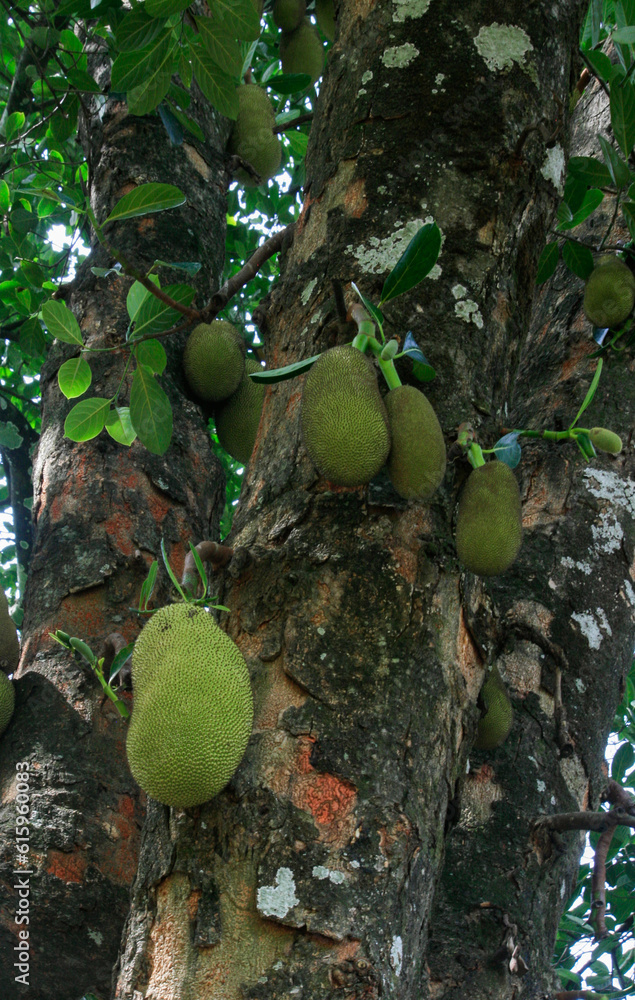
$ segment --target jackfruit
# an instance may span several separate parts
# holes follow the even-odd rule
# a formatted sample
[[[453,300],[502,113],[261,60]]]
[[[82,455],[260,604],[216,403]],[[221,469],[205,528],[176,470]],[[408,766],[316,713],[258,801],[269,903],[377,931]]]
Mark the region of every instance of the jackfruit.
[[[286,32],[291,32],[298,27],[300,23],[304,18],[306,11],[306,4],[305,0],[274,0],[273,9],[273,19],[278,28]]]
[[[429,498],[438,488],[444,476],[446,464],[446,451],[442,430],[433,408],[425,395],[413,386],[405,385],[390,390],[384,399],[390,425],[391,447],[387,463],[388,473],[395,489],[403,498],[421,500]]]
[[[279,46],[282,69],[285,74],[307,74],[311,79],[313,85],[322,75],[324,67],[324,49],[321,41],[312,23],[308,18],[304,18],[298,27],[291,33],[283,32],[281,38]]]
[[[504,683],[496,666],[494,666],[481,691],[480,697],[484,705],[485,713],[478,722],[477,733],[474,745],[477,749],[486,750],[493,749],[501,745],[509,735],[513,722],[513,709]]]
[[[302,434],[310,458],[321,474],[336,485],[353,487],[368,483],[385,463],[390,447],[390,433],[387,413],[378,389],[376,376],[370,361],[357,349],[348,344],[329,349],[320,356],[308,373],[302,394],[301,415]]]
[[[229,152],[239,156],[253,166],[260,176],[263,182],[274,176],[280,166],[282,151],[280,140],[273,130],[275,123],[275,113],[265,90],[255,84],[243,84],[237,90],[239,110],[237,118],[233,126],[228,145]],[[256,186],[258,182],[243,169],[236,171],[236,176],[244,186]]]
[[[605,428],[595,427],[589,431],[589,438],[596,449],[618,456],[622,449],[622,439],[614,432]]]
[[[230,323],[223,320],[216,320],[210,324],[199,324],[191,333],[186,343],[183,358],[184,373],[193,392],[203,400],[209,402],[218,402],[230,396],[238,387],[244,372],[244,345],[239,333]]]
[[[17,667],[20,655],[20,647],[16,627],[9,614],[5,592],[0,589],[0,670],[8,674],[13,673]]]
[[[458,558],[468,570],[482,576],[499,575],[511,566],[519,552],[522,541],[522,512],[519,486],[512,471],[503,461],[495,460],[475,469],[470,473],[459,502],[456,527],[456,546]]]
[[[143,628],[135,644],[132,659],[134,706],[127,737],[127,756],[133,777],[146,793],[163,804],[183,808],[203,804],[223,789],[236,770],[244,754],[251,731],[253,718],[253,702],[247,666],[236,644],[224,633],[204,608],[181,603],[161,608]]]
[[[255,382],[249,377],[249,373],[263,370],[255,359],[247,358],[245,362],[245,373],[237,390],[217,408],[215,415],[216,430],[220,444],[233,458],[245,465],[249,462],[253,450],[263,405],[266,388],[264,384]]]
[[[635,277],[626,264],[614,255],[608,255],[599,261],[586,282],[583,305],[586,316],[594,326],[603,328],[618,326],[623,323],[631,312],[635,303]]]
[[[316,10],[315,10],[317,22],[319,27],[329,42],[334,41],[335,27],[335,17],[334,4],[333,0],[316,0]]]
[[[0,672],[0,735],[4,732],[8,725],[13,714],[15,701],[15,693],[13,683],[4,673]]]

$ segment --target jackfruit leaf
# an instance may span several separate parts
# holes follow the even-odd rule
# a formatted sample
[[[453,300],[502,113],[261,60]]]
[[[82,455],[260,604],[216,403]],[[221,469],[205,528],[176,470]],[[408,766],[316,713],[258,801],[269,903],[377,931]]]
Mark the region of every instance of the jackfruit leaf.
[[[415,361],[413,365],[413,373],[418,380],[422,382],[427,382],[432,381],[436,376],[436,370],[426,362],[426,363]]]
[[[135,281],[130,288],[126,300],[126,308],[131,321],[134,321],[139,310],[142,304],[151,294],[147,288],[138,281]],[[160,287],[159,276],[151,274],[147,277],[158,287]]]
[[[185,594],[170,565],[165,547],[164,539],[162,537],[161,542],[161,552],[165,567],[170,579],[178,593],[179,593],[183,600],[188,601]]]
[[[503,462],[512,469],[517,467],[521,459],[521,447],[518,441],[518,432],[509,432],[499,439],[494,446],[495,455],[498,460]]]
[[[105,424],[105,428],[108,434],[118,443],[129,448],[138,436],[131,423],[129,407],[116,407],[110,410]]]
[[[0,447],[11,449],[18,448],[23,442],[23,438],[18,431],[16,425],[9,421],[7,422],[0,422]]]
[[[587,433],[582,432],[575,435],[575,440],[578,447],[583,456],[587,461],[598,456],[594,446]]]
[[[69,68],[66,72],[68,80],[76,91],[82,92],[97,93],[101,93],[101,88],[90,74],[84,70],[77,68]],[[76,102],[73,101],[67,109],[67,104],[69,104],[69,99],[67,98],[64,104],[64,109],[71,120],[76,116],[77,111]]]
[[[309,370],[320,356],[319,354],[279,369],[249,373],[249,378],[258,383],[271,384],[283,381],[304,373]]]
[[[616,752],[611,763],[611,778],[621,784],[627,772],[635,763],[635,751],[631,742],[625,742]]]
[[[408,331],[404,342],[403,353],[407,354],[411,359],[427,365],[427,361],[416,341],[411,331]]]
[[[162,67],[150,76],[141,84],[128,90],[127,95],[128,110],[131,115],[140,116],[146,115],[157,107],[166,95],[170,86],[171,77],[174,67],[173,50],[166,57]]]
[[[207,592],[207,579],[203,563],[200,556],[192,542],[188,540],[189,545],[202,585],[202,591],[201,600],[205,599]]]
[[[635,202],[622,202],[621,205],[632,239],[635,239]]]
[[[612,178],[607,166],[594,157],[580,156],[582,157],[571,157],[568,162],[567,167],[568,175],[574,177],[579,177],[589,187],[597,187],[610,186]]]
[[[260,15],[256,4],[251,0],[213,0],[208,5],[211,17],[216,21],[221,21],[229,32],[239,39],[250,41],[258,38],[260,34]],[[160,2],[160,0],[151,0],[151,2]]]
[[[306,155],[308,143],[308,135],[302,132],[294,132],[290,131],[286,133],[286,138],[288,141],[293,155],[300,158]]]
[[[90,386],[92,379],[92,373],[89,365],[81,356],[70,359],[61,366],[58,372],[58,382],[61,392],[69,399],[77,397],[83,394]]]
[[[35,287],[41,288],[45,279],[44,273],[38,264],[32,261],[22,261],[19,273],[23,275],[29,283]]]
[[[627,159],[630,154],[635,142],[635,89],[630,81],[625,81],[622,85],[612,86],[610,90],[610,105],[611,123],[614,135],[622,152]]]
[[[128,644],[118,651],[114,658],[110,668],[109,683],[112,683],[132,654],[135,643],[133,642]]]
[[[42,318],[50,334],[57,339],[63,342],[75,345],[83,345],[82,334],[77,319],[63,302],[55,300],[48,300],[42,307]]]
[[[46,341],[40,321],[36,317],[32,317],[23,323],[20,329],[18,344],[23,354],[30,357],[38,357],[43,354],[46,346]]]
[[[573,242],[567,239],[563,247],[562,254],[565,265],[576,275],[586,281],[594,268],[593,254],[589,248]]]
[[[5,180],[0,180],[0,212],[6,213],[11,203],[11,196],[9,187]]]
[[[281,74],[274,76],[267,80],[267,85],[277,94],[284,96],[304,92],[311,83],[311,79],[310,75],[301,73],[297,74]]]
[[[383,340],[383,327],[384,317],[380,310],[368,299],[363,295],[355,283],[351,282],[352,287],[369,313],[371,317],[380,330],[382,338]]]
[[[135,348],[135,355],[138,362],[147,365],[156,375],[161,375],[165,369],[167,362],[167,356],[165,350],[160,342],[155,339],[151,339],[138,344]]]
[[[138,7],[125,15],[117,27],[115,33],[118,51],[123,52],[142,49],[153,42],[156,37],[163,31],[165,21],[156,17],[149,16],[146,3],[144,8]]]
[[[64,431],[66,437],[76,442],[84,442],[97,436],[104,427],[110,407],[111,400],[98,397],[93,397],[80,402],[73,407],[65,420]]]
[[[537,285],[542,284],[552,276],[555,271],[557,265],[559,254],[559,249],[557,241],[546,244],[539,259],[538,264],[536,280]]]
[[[214,62],[230,77],[239,78],[242,70],[243,59],[240,47],[235,37],[228,32],[222,22],[213,20],[208,17],[194,17],[199,30],[199,38],[203,47]]]
[[[427,276],[438,259],[441,246],[441,233],[436,223],[428,223],[421,227],[411,240],[406,249],[386,279],[381,294],[380,305],[411,289]]]
[[[210,102],[220,113],[233,120],[238,117],[238,99],[236,85],[232,77],[226,74],[211,58],[199,39],[197,39],[190,44],[190,51],[193,71],[200,89]]]
[[[170,102],[166,101],[166,102],[175,118],[178,120],[182,127],[191,133],[202,142],[205,140],[205,134],[198,124],[186,114]]]
[[[630,172],[628,166],[609,142],[598,133],[596,137],[602,150],[603,155],[613,181],[616,187],[620,188],[624,187],[630,183]]]
[[[603,359],[599,357],[595,373],[592,380],[583,402],[575,418],[569,428],[569,430],[574,428],[581,416],[590,404],[597,388],[601,374],[603,365]]]
[[[7,143],[9,142],[19,133],[25,122],[25,114],[20,111],[16,111],[8,116],[5,127],[5,136]]]
[[[112,66],[111,86],[113,91],[125,93],[141,84],[157,72],[157,67],[163,66],[166,58],[173,50],[175,42],[175,36],[167,26],[152,42],[137,50],[118,54]]]
[[[166,262],[162,260],[155,260],[153,267],[164,266],[171,268],[182,270],[192,276],[196,275],[200,270],[203,265],[199,262],[185,262],[181,263],[171,262]]]
[[[152,17],[167,17],[176,12],[183,10],[192,4],[192,0],[146,0],[145,7],[146,13]]]
[[[140,186],[122,197],[116,204],[104,223],[137,217],[177,207],[186,202],[186,197],[176,186],[158,183],[147,183]]]
[[[606,82],[610,82],[613,74],[613,65],[608,57],[603,52],[590,50],[585,52],[586,58],[597,75]],[[594,41],[593,45],[598,44]]]
[[[169,329],[183,319],[183,314],[154,296],[150,293],[141,304],[135,316],[135,328],[129,340],[133,341],[144,335],[162,332]],[[195,289],[191,286],[180,284],[166,286],[163,290],[173,300],[185,306],[190,306],[195,296]]]
[[[112,275],[121,276],[122,271],[121,266],[117,263],[112,267],[106,268],[96,267],[92,267],[91,271],[95,276],[102,277],[106,277]]]
[[[139,611],[143,611],[147,610],[147,605],[153,593],[158,571],[158,561],[154,559],[149,568],[148,574],[141,587],[139,603]]]
[[[173,146],[181,146],[184,136],[184,131],[181,124],[169,108],[163,103],[158,106],[158,112],[170,141]]]
[[[150,368],[142,364],[138,364],[133,377],[130,395],[130,415],[132,424],[141,442],[151,453],[161,455],[168,449],[172,435],[172,411],[170,403],[165,393],[157,383]]]
[[[558,230],[566,230],[574,228],[592,214],[592,213],[602,202],[604,195],[602,191],[598,189],[589,189],[584,196],[581,206],[577,211],[572,212],[569,206],[566,202],[561,202],[557,210],[558,226]]]

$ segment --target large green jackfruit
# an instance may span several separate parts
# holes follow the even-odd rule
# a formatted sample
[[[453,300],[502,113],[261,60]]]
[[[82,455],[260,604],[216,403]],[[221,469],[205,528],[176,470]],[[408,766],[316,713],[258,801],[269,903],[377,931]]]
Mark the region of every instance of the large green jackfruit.
[[[229,152],[239,156],[253,166],[264,181],[274,176],[280,166],[282,149],[279,137],[272,131],[275,124],[275,112],[265,90],[255,84],[244,84],[237,89],[238,101],[238,116],[233,126],[228,145]],[[243,169],[236,171],[236,176],[244,186],[256,186],[257,181]]]
[[[519,487],[512,470],[502,461],[496,460],[472,470],[460,497],[456,526],[456,546],[458,558],[470,572],[483,576],[499,575],[511,566],[519,552],[522,541],[522,511]]]
[[[305,15],[306,11],[306,4],[305,0],[274,0],[272,13],[274,22],[280,29],[286,32],[291,32],[298,27]]]
[[[387,463],[390,478],[397,492],[406,499],[425,500],[437,490],[444,476],[446,464],[446,451],[442,430],[435,412],[425,395],[413,386],[405,385],[390,390],[384,399],[390,426],[391,448]]]
[[[477,749],[493,749],[501,745],[509,734],[513,723],[513,709],[504,683],[496,666],[494,666],[482,688],[480,697],[483,703],[485,711],[478,723],[477,733],[474,745]]]
[[[377,379],[370,361],[358,350],[350,345],[341,345],[323,353],[308,373],[302,394],[301,423],[304,442],[310,457],[320,473],[336,485],[352,487],[368,483],[379,471],[385,462],[390,448],[390,436],[387,412],[377,386]]]
[[[253,703],[247,666],[236,644],[224,633],[205,609],[187,604],[173,604],[157,611],[143,629],[136,642],[132,657],[133,711],[127,738],[127,755],[133,777],[147,794],[168,806],[187,807],[202,804],[221,791],[235,772],[244,754],[252,727]]]
[[[635,277],[626,264],[614,255],[608,255],[599,261],[586,282],[583,305],[586,316],[597,328],[615,327],[623,323],[631,312],[635,303]]]
[[[322,76],[325,58],[323,45],[311,21],[306,17],[293,32],[282,34],[279,46],[282,69],[285,74],[307,74],[313,84]]]
[[[335,29],[335,17],[334,4],[333,0],[316,0],[316,18],[319,27],[329,42],[334,41]]]
[[[228,321],[216,320],[210,324],[199,324],[189,336],[185,346],[183,361],[184,372],[191,388],[196,395],[207,402],[220,402],[236,391],[244,373],[244,344],[237,330]]]
[[[15,694],[14,687],[12,682],[5,673],[0,672],[0,735],[4,732],[8,725],[13,714],[15,701]]]
[[[264,384],[254,382],[249,376],[250,372],[262,371],[261,365],[255,359],[247,358],[245,362],[245,373],[237,390],[230,397],[217,407],[215,415],[216,430],[220,444],[231,456],[244,465],[249,462],[253,449],[259,424],[266,388]]]
[[[13,673],[17,667],[20,655],[20,647],[16,627],[9,613],[5,592],[0,589],[0,670],[8,674]]]

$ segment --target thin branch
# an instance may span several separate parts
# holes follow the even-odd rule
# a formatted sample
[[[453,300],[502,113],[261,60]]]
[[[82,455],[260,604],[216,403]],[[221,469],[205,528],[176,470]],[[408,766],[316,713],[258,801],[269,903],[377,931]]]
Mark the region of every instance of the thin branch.
[[[608,932],[605,921],[606,907],[606,861],[610,845],[615,831],[615,827],[607,830],[601,835],[596,848],[592,881],[591,899],[592,897],[590,922],[595,928],[594,940],[599,940],[608,936]]]
[[[539,827],[560,832],[575,830],[587,830],[602,833],[619,825],[635,827],[635,814],[619,809],[615,809],[608,812],[582,812],[546,815],[538,818],[535,822],[535,827]]]
[[[273,235],[260,246],[238,272],[227,281],[212,298],[209,305],[203,310],[201,315],[204,321],[208,322],[216,316],[242,287],[255,277],[262,265],[271,257],[280,250],[285,240],[293,234],[295,223],[292,223],[284,229]]]
[[[314,116],[312,112],[301,115],[289,122],[275,126],[273,129],[274,134],[283,133],[308,122],[312,122]]]

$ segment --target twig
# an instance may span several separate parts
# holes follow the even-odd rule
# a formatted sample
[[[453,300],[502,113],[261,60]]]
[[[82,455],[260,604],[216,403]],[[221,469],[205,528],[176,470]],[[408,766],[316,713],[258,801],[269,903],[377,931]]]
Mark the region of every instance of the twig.
[[[635,827],[635,814],[617,808],[608,812],[582,812],[546,815],[538,818],[533,825],[560,832],[575,830],[588,830],[603,833],[620,825]]]
[[[262,265],[271,257],[280,250],[284,241],[291,236],[294,230],[295,222],[284,228],[261,244],[239,271],[226,282],[212,298],[201,314],[202,321],[208,322],[215,317],[238,291],[242,287],[255,277]]]
[[[615,827],[602,832],[595,851],[594,866],[592,880],[591,901],[591,914],[590,923],[595,926],[595,940],[599,940],[608,936],[605,920],[606,908],[606,861],[610,845],[615,831]]]
[[[272,127],[274,134],[283,133],[295,127],[312,121],[314,116],[312,112],[301,115],[289,122]]]

